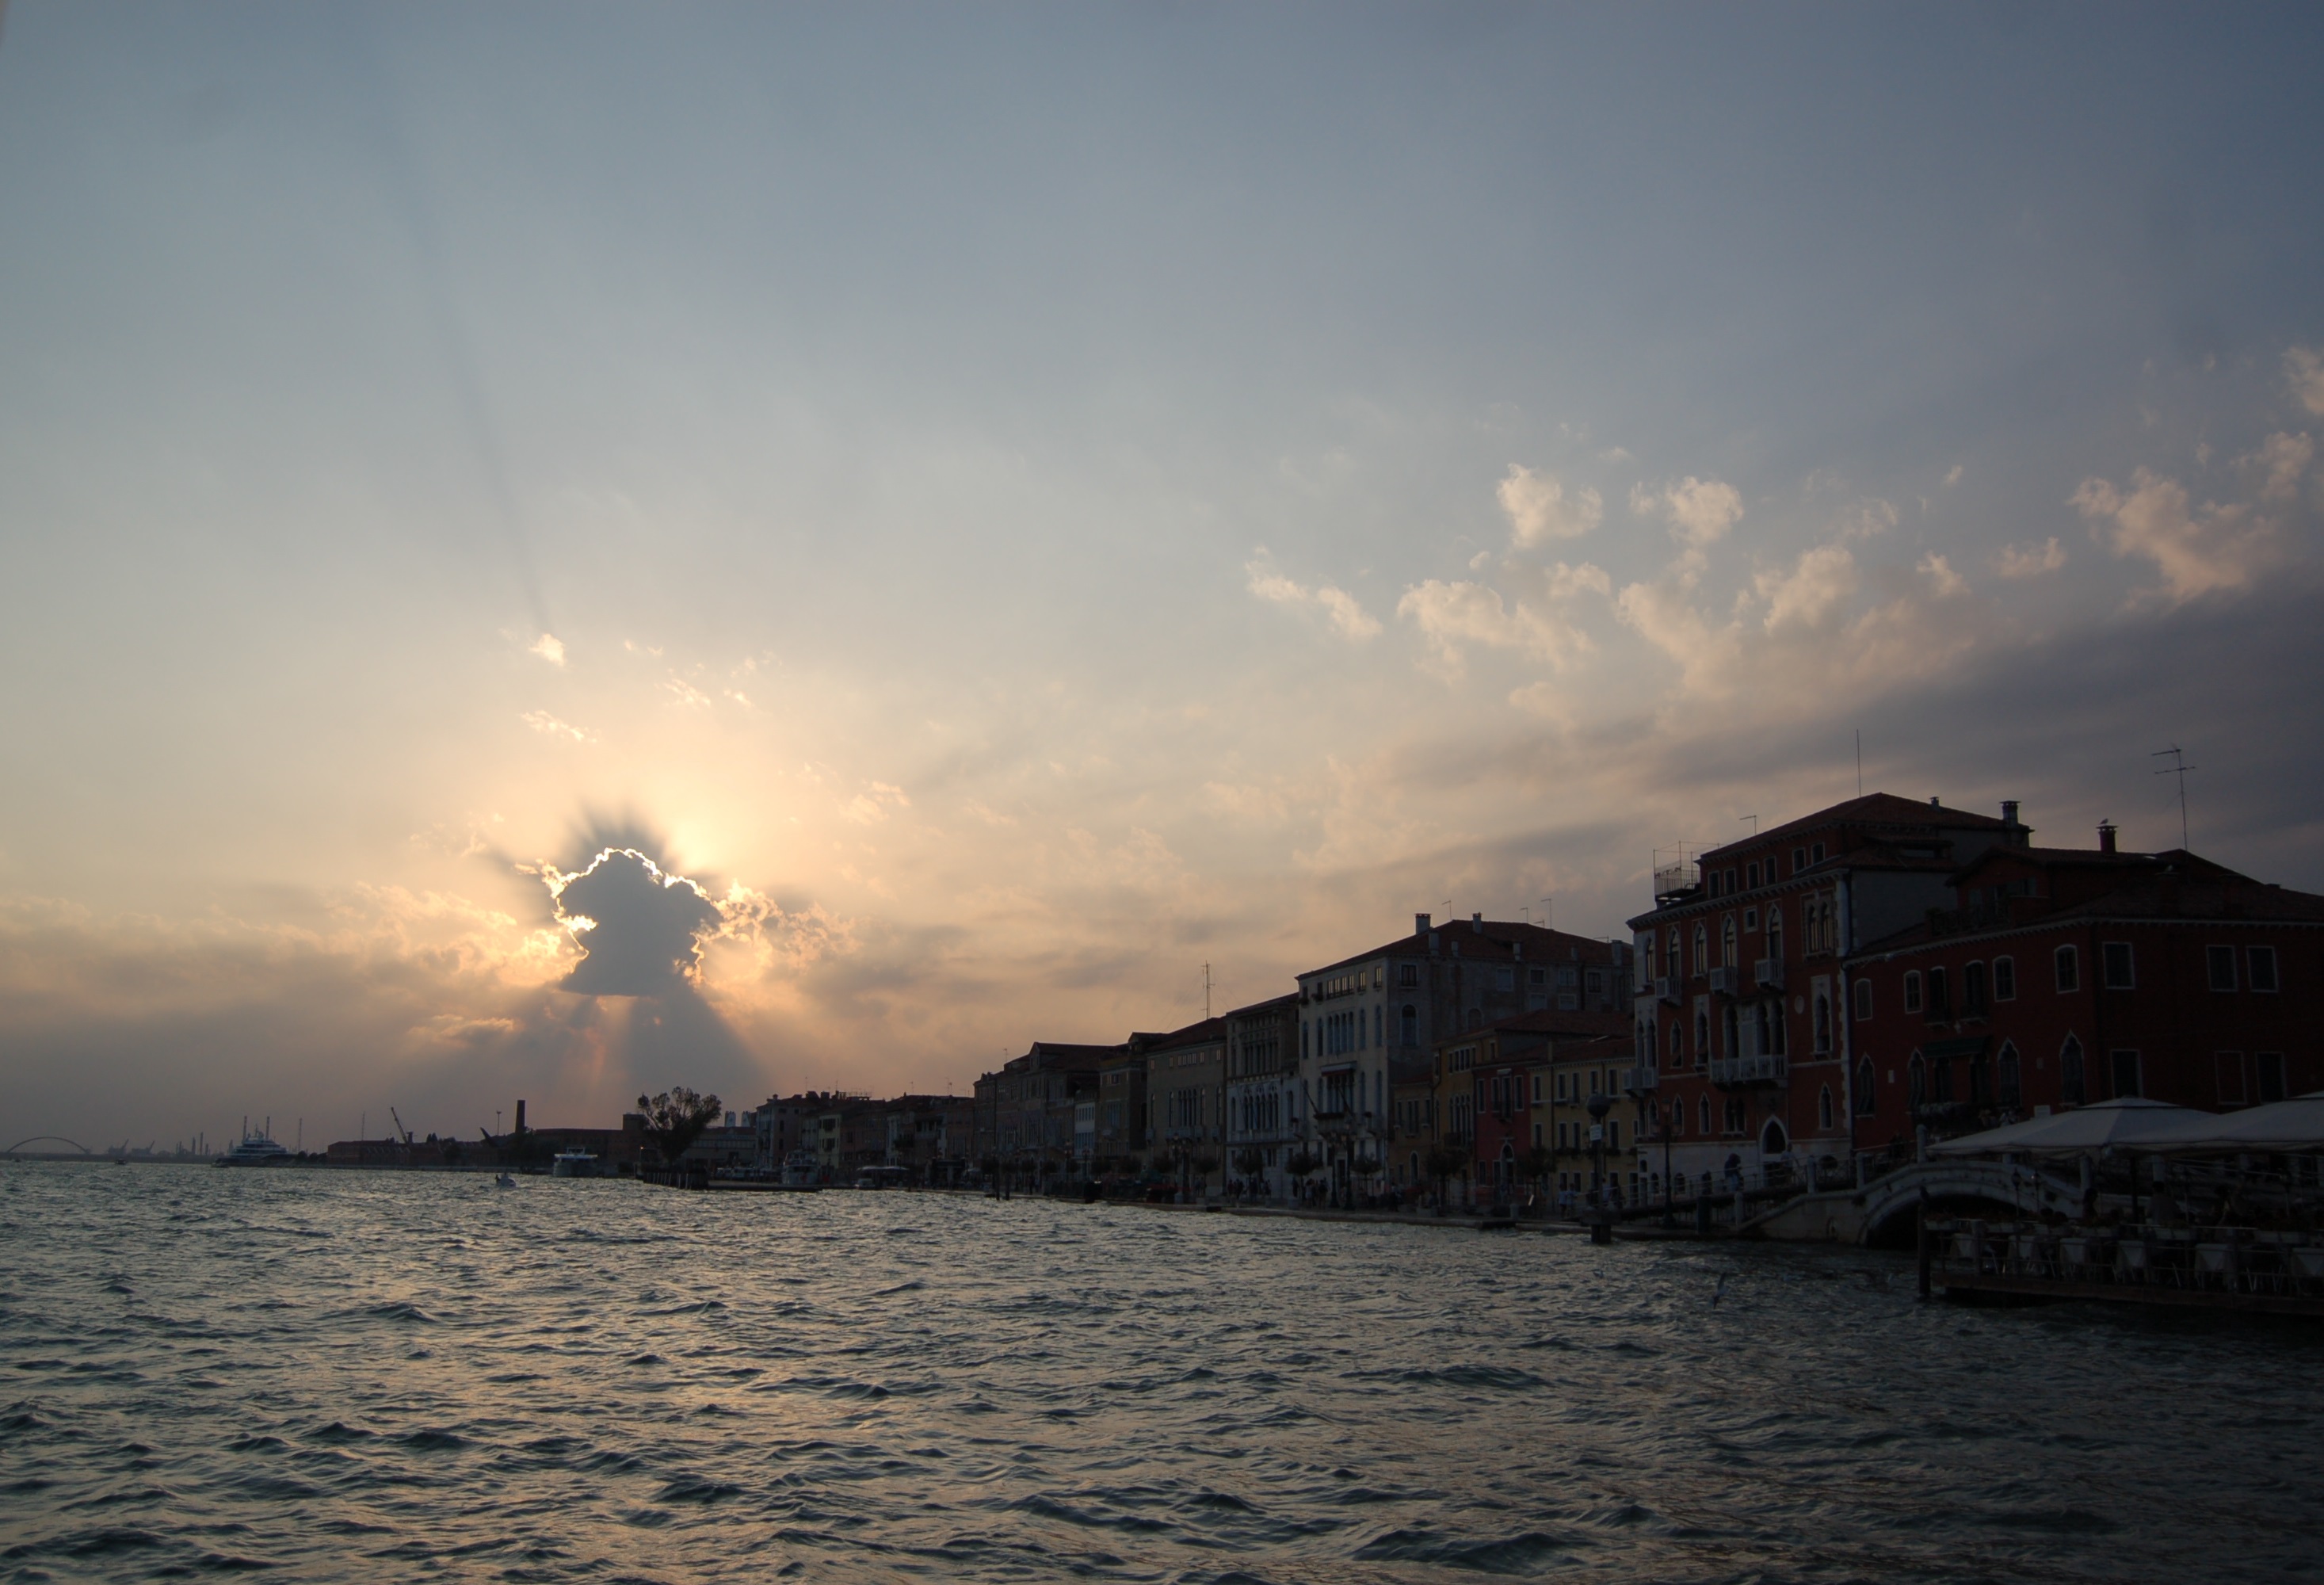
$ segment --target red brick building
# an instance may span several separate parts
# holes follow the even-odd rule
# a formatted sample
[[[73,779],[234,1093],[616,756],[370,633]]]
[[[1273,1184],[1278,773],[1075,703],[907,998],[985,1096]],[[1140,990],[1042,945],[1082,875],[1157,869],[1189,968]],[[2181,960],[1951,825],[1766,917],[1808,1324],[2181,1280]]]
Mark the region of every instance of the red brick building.
[[[2029,836],[2010,803],[1997,818],[1880,793],[1855,798],[1655,871],[1655,909],[1629,921],[1636,936],[1637,1060],[1657,1069],[1657,1112],[1668,1133],[1668,1169],[1681,1197],[1723,1179],[1731,1165],[1755,1184],[1766,1174],[1842,1170],[1853,1153],[1844,962],[1848,955],[1951,905],[1950,877],[1988,852],[2024,844]]]
[[[1848,1004],[1858,1141],[1863,1148],[1910,1150],[1923,1130],[1938,1138],[2113,1096],[2141,1095],[2200,1110],[2227,1110],[2315,1090],[2324,1077],[2324,898],[2269,886],[2181,850],[2152,853],[2116,852],[2112,827],[2102,827],[2097,850],[2020,847],[1987,850],[1953,877],[1948,906],[1850,958]]]

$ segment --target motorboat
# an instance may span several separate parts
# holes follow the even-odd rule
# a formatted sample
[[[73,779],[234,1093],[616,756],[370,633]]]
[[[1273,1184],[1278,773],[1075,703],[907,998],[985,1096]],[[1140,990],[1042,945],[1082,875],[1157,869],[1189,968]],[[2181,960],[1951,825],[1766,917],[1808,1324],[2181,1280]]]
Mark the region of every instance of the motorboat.
[[[286,1163],[293,1159],[293,1153],[272,1139],[265,1128],[254,1132],[249,1129],[245,1117],[242,1137],[228,1151],[216,1159],[215,1165],[221,1166],[264,1166]]]
[[[497,1175],[494,1180],[495,1186],[501,1188],[512,1188],[517,1186],[515,1178],[510,1174],[503,1170]]]
[[[559,1178],[583,1178],[598,1176],[599,1158],[586,1149],[576,1148],[558,1153],[552,1157],[551,1175]]]

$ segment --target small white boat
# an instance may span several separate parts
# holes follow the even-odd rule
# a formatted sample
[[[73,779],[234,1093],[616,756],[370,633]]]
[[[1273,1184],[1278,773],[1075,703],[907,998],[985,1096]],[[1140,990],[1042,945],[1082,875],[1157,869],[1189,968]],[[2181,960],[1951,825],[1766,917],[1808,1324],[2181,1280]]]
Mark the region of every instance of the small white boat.
[[[512,1188],[517,1186],[515,1178],[505,1170],[496,1175],[494,1182],[497,1188]]]
[[[562,1178],[594,1177],[598,1175],[598,1158],[588,1150],[576,1148],[558,1153],[552,1157],[551,1176]]]

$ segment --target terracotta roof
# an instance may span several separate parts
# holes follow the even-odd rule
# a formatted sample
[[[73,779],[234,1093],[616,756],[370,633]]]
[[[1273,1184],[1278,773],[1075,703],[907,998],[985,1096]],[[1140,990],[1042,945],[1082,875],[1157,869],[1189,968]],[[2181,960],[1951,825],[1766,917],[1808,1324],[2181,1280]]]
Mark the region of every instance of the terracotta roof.
[[[1296,991],[1230,1010],[1222,1016],[1228,1018],[1239,1018],[1267,1011],[1287,1009],[1298,1002],[1298,994]]]
[[[1699,857],[1706,859],[1832,825],[1882,826],[1988,830],[2008,829],[2001,819],[1884,793],[1873,793],[1845,801],[1706,852]]]
[[[1225,1018],[1213,1016],[1165,1035],[1138,1035],[1131,1037],[1147,1050],[1170,1049],[1222,1040],[1225,1033]]]
[[[2324,923],[2324,897],[2255,881],[2209,865],[2205,871],[2190,874],[2165,870],[2137,873],[2129,883],[2084,902],[2048,911],[1950,928],[1925,921],[1868,945],[1856,957],[1890,954],[1931,942],[2034,931],[2084,920]]]
[[[1501,963],[1518,961],[1518,948],[1523,950],[1522,961],[1530,963],[1573,963],[1606,964],[1613,961],[1615,947],[1604,941],[1519,922],[1484,920],[1457,920],[1436,924],[1429,933],[1418,932],[1301,973],[1305,979],[1385,956],[1428,957],[1428,934],[1434,934],[1440,939],[1439,956],[1450,960],[1455,944],[1463,960]]]

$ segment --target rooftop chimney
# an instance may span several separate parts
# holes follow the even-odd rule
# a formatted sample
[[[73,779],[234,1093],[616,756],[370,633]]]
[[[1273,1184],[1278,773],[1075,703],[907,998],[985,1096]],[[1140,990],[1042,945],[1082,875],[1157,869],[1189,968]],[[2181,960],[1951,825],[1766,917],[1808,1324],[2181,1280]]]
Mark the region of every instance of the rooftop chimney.
[[[1472,930],[1476,933],[1482,934],[1483,922],[1481,912],[1474,912],[1472,916]]]
[[[1941,807],[1941,799],[1939,797],[1932,796],[1929,800],[1930,806],[1933,808]]]
[[[1423,912],[1415,914],[1415,935],[1425,934],[1430,930],[1432,924],[1432,915]]]
[[[2101,822],[2098,828],[2098,851],[2105,853],[2115,853],[2117,850],[2116,843],[2117,827],[2110,821]]]
[[[2001,808],[2003,824],[2008,827],[2015,827],[2019,823],[2019,800],[2002,800]]]

